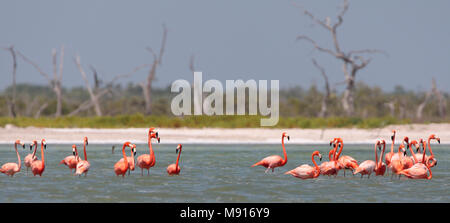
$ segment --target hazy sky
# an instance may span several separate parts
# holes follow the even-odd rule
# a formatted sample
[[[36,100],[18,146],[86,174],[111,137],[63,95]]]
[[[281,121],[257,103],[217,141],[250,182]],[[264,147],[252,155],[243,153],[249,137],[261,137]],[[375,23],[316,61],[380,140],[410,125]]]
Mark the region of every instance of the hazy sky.
[[[332,82],[342,81],[344,77],[339,63],[332,57],[313,50],[309,42],[295,41],[298,34],[310,35],[321,45],[332,48],[330,33],[316,25],[293,4],[303,5],[321,19],[329,15],[334,22],[342,1],[259,0],[249,1],[236,0],[218,1],[203,0],[175,1],[137,1],[87,0],[67,1],[59,0],[21,1],[0,1],[0,46],[6,47],[12,44],[19,50],[37,63],[47,72],[51,74],[51,50],[65,44],[66,52],[63,85],[70,87],[83,85],[81,77],[73,61],[73,56],[78,53],[86,70],[89,64],[94,65],[103,79],[108,80],[116,74],[127,72],[139,65],[152,62],[152,55],[144,49],[149,46],[159,51],[162,33],[161,25],[165,23],[168,29],[167,45],[162,67],[158,70],[155,86],[167,86],[177,79],[193,80],[189,68],[189,58],[193,53],[196,57],[196,70],[203,71],[203,80],[216,79],[223,81],[227,79],[280,80],[281,88],[299,85],[306,87],[313,83],[323,84],[321,76],[311,63],[312,56],[325,67]],[[450,1],[440,0],[428,1],[390,0],[376,1],[350,1],[350,7],[338,32],[338,37],[344,50],[375,48],[387,51],[390,56],[372,55],[372,61],[356,78],[391,91],[395,85],[401,85],[408,89],[428,90],[433,75],[438,81],[438,87],[446,91],[450,78],[450,28],[448,16]],[[24,83],[47,84],[46,80],[30,65],[19,59],[17,82]],[[0,51],[0,90],[11,83],[11,58],[7,51]],[[147,69],[122,82],[138,82],[146,77]]]

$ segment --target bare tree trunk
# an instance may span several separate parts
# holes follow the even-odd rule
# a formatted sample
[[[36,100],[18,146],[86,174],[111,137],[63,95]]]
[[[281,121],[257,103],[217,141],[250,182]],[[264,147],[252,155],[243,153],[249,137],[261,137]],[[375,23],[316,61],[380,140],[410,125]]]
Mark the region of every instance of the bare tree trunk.
[[[395,105],[394,101],[390,101],[392,102],[386,102],[384,105],[389,109],[391,117],[394,117],[395,115]]]
[[[440,91],[438,90],[435,79],[433,77],[432,79],[432,91],[433,93],[436,97],[437,102],[438,106],[438,111],[439,115],[441,118],[445,117],[446,113],[446,102]]]
[[[101,117],[102,115],[102,113],[98,98],[97,97],[94,93],[90,85],[85,72],[81,66],[80,57],[77,55],[75,59],[75,62],[77,66],[84,81],[92,102],[94,106],[95,110],[97,116]]]
[[[59,73],[58,75],[57,56],[56,49],[53,49],[52,52],[53,74],[53,78],[50,78],[50,76],[40,68],[37,64],[33,62],[18,51],[16,51],[17,55],[19,55],[26,62],[33,66],[40,74],[46,78],[51,88],[54,92],[56,96],[56,101],[57,105],[56,108],[55,117],[60,117],[62,114],[62,94],[61,83],[63,70],[64,50],[64,45],[62,45],[61,48],[59,67]]]
[[[327,106],[330,100],[331,91],[330,88],[328,78],[324,69],[324,68],[319,65],[313,57],[312,61],[313,63],[316,67],[320,71],[325,83],[325,94],[322,100],[321,105],[321,109],[318,115],[318,117],[320,117],[322,118],[327,116]]]
[[[416,118],[417,120],[422,121],[423,115],[423,110],[426,105],[430,99],[432,95],[432,91],[430,91],[426,93],[424,101],[420,104],[419,105],[417,108],[416,113]]]
[[[43,103],[45,104],[42,104],[34,116],[34,118],[37,118],[35,119],[39,118],[43,110],[45,110],[46,107],[47,109],[48,103]]]
[[[16,98],[16,75],[17,65],[16,54],[14,48],[14,46],[10,46],[9,48],[1,48],[8,51],[9,51],[12,57],[13,62],[12,77],[12,89],[13,87],[12,99],[10,100],[8,96],[6,97],[8,106],[9,116],[15,118],[17,115],[15,110]]]
[[[147,77],[146,81],[139,83],[139,85],[142,89],[145,102],[145,114],[148,115],[152,113],[152,109],[151,105],[152,101],[152,97],[151,93],[152,87],[152,83],[155,78],[157,67],[162,64],[162,57],[164,53],[165,46],[167,37],[167,30],[164,24],[163,27],[163,34],[161,46],[158,56],[150,47],[146,47],[148,51],[153,54],[153,62]]]
[[[296,40],[305,40],[311,43],[316,50],[330,55],[343,62],[343,69],[345,77],[346,88],[342,100],[342,106],[347,116],[353,116],[355,108],[354,101],[354,94],[356,73],[370,62],[370,59],[366,60],[360,54],[385,53],[382,51],[374,49],[352,50],[346,53],[341,50],[337,36],[337,29],[343,22],[343,17],[349,6],[348,0],[344,0],[344,2],[341,10],[337,17],[338,21],[333,24],[328,16],[325,20],[318,20],[313,14],[306,10],[302,9],[305,15],[311,18],[313,22],[328,30],[331,35],[333,40],[334,50],[319,46],[313,39],[308,36],[302,35],[298,36]],[[350,68],[350,72],[348,72],[347,68]]]

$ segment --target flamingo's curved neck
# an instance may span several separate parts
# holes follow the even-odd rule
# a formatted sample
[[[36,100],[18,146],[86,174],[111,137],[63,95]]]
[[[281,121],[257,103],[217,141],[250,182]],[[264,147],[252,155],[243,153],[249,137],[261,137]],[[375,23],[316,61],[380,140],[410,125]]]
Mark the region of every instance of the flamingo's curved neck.
[[[179,161],[182,150],[183,149],[180,149],[177,157],[175,170],[178,170]]]
[[[44,144],[45,143],[41,142],[41,151],[42,165],[44,168],[45,164],[44,149]]]
[[[37,142],[33,145],[35,145],[34,152],[33,150],[32,157],[36,157],[35,156],[37,149],[37,144],[38,146]]]
[[[340,149],[339,147],[339,151],[337,155],[336,154],[337,149],[335,152],[335,156],[334,160],[338,160],[341,153],[343,149],[344,144],[342,143],[344,142],[340,141],[338,142]]]
[[[383,157],[385,150],[386,145],[387,144],[383,143],[383,148],[381,152],[379,161],[378,162],[378,166],[381,167]]]
[[[128,168],[128,162],[125,151],[126,145],[125,143],[123,146],[123,147],[122,151],[124,160],[124,163],[127,170]]]
[[[83,144],[84,148],[84,155],[85,161],[87,161],[87,157],[86,148],[86,139],[84,142],[84,146]]]
[[[314,156],[318,155],[317,154],[313,154],[311,158],[312,158],[312,161],[315,166],[316,170],[315,175],[314,173],[314,177],[317,177],[320,173],[320,169],[316,162],[315,163]]]
[[[430,143],[432,138],[430,137],[429,136],[427,146],[429,151],[430,151],[431,156],[435,157],[434,156],[434,155],[431,148],[431,143]]]
[[[152,148],[151,138],[151,134],[149,133],[148,139],[149,153],[150,155],[154,157],[153,154],[154,156],[154,152]]]
[[[432,179],[432,172],[430,167],[428,166],[430,165],[426,165],[427,168],[430,174],[427,178],[428,180]]]
[[[378,158],[377,151],[377,147],[378,143],[376,143],[375,146],[374,151],[375,149],[375,163],[378,164]],[[380,159],[381,161],[381,158]]]
[[[282,161],[282,165],[283,164],[287,163],[287,155],[284,143],[284,139],[285,137],[283,134],[282,139],[282,146],[283,150],[284,158]]]
[[[410,143],[409,146],[408,146],[412,156],[414,160],[414,163],[418,163],[417,159],[413,151],[412,147],[412,143]]]
[[[393,154],[394,150],[395,138],[395,132],[394,135],[392,137],[391,152],[389,153]]]
[[[17,149],[17,144],[16,142],[14,146],[15,148],[18,160],[18,168],[20,172],[21,166],[21,161],[20,156]]]

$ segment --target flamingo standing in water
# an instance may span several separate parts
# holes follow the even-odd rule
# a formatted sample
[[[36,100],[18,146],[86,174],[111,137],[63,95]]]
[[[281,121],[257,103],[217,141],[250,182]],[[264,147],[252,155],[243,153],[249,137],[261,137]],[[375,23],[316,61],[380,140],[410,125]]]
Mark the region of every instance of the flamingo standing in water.
[[[377,165],[375,169],[375,172],[376,176],[380,176],[379,175],[383,176],[386,170],[386,165],[383,161],[382,163],[384,153],[385,151],[386,144],[385,140],[381,140],[380,142],[383,146],[383,148],[380,155],[380,159],[375,161],[377,162]]]
[[[20,156],[17,149],[17,144],[23,145],[22,146],[24,149],[26,145],[19,140],[16,140],[14,144],[14,147],[17,155],[18,161],[18,163],[6,163],[0,167],[0,172],[12,177],[15,173],[20,172],[21,168],[21,161]]]
[[[115,172],[117,176],[122,175],[122,177],[124,177],[126,173],[129,168],[129,165],[127,157],[125,152],[125,148],[128,146],[128,147],[132,148],[132,144],[129,142],[125,142],[122,149],[123,157],[122,159],[115,163],[114,168],[114,172]]]
[[[337,138],[336,138],[331,141],[330,142],[330,146],[333,145],[333,149],[329,151],[329,152],[328,156],[330,161],[324,162],[319,166],[320,170],[320,174],[329,176],[331,175],[335,175],[336,178],[338,171],[340,167],[339,163],[336,160],[336,153],[339,146],[340,148],[340,153],[342,150],[342,144],[337,141],[336,142]]]
[[[391,162],[389,166],[388,166],[392,172],[391,177],[392,178],[394,174],[398,174],[404,169],[404,165],[402,161],[402,159],[398,158],[399,159],[391,159]],[[400,144],[398,148],[398,152],[399,153],[393,154],[398,156],[396,157],[400,157],[402,156],[401,152],[406,153],[405,149],[404,148],[404,144]],[[392,157],[394,158],[394,156]],[[400,175],[399,176],[400,178]]]
[[[405,169],[399,172],[399,174],[404,175],[409,178],[414,179],[426,179],[430,180],[432,177],[432,173],[427,161],[425,158],[425,148],[422,155],[422,162],[419,162],[414,153],[411,146],[409,148],[415,163],[411,168]],[[428,170],[430,173],[430,175],[427,174]]]
[[[430,168],[435,166],[436,164],[437,166],[437,161],[434,157],[434,153],[432,151],[431,144],[431,140],[433,139],[437,141],[440,145],[440,138],[435,136],[435,134],[431,134],[428,139],[428,143],[427,144],[428,150],[429,150],[431,155],[426,159],[426,163],[428,164],[431,159],[432,163],[428,165]]]
[[[180,144],[179,143],[176,149],[176,153],[178,153],[177,159],[175,164],[170,164],[167,168],[167,173],[170,175],[178,175],[180,171],[179,163],[180,155],[181,157],[182,145]]]
[[[353,175],[360,173],[362,179],[363,175],[368,175],[368,178],[370,178],[370,176],[374,171],[376,167],[376,162],[378,158],[377,155],[377,149],[380,145],[380,141],[377,141],[375,144],[375,159],[376,161],[371,160],[367,160],[363,162],[358,166],[353,173]]]
[[[128,171],[128,175],[130,175],[130,171],[134,171],[135,169],[135,160],[136,150],[136,146],[135,144],[131,144],[130,146],[131,150],[131,156],[129,157],[127,156],[126,158],[128,162],[129,166]],[[123,158],[122,157],[119,161],[119,162],[123,162]]]
[[[84,141],[83,145],[84,149],[84,160],[79,160],[77,164],[76,165],[76,170],[75,174],[78,175],[85,174],[85,178],[87,175],[88,170],[89,172],[90,165],[89,161],[87,159],[86,147],[88,144],[88,138],[86,137],[84,137]]]
[[[32,172],[34,176],[38,175],[41,176],[45,169],[45,164],[44,149],[46,149],[46,143],[45,139],[42,139],[41,142],[41,159],[43,160],[35,160],[31,165]]]
[[[424,154],[423,154],[425,150],[426,146],[426,142],[421,138],[419,141],[419,147],[416,147],[416,152],[414,156],[415,156],[415,158],[419,163],[422,162],[422,158],[425,157],[425,159],[428,159],[428,156],[425,154],[425,156],[423,156]],[[420,144],[421,146],[422,144],[422,152],[421,149]]]
[[[389,154],[388,152],[385,156],[385,161],[387,166],[390,166],[391,161],[392,157],[394,154],[394,148],[395,140],[396,130],[392,130],[393,135],[391,137],[392,142],[391,145],[391,150]],[[389,171],[389,168],[388,169]]]
[[[73,155],[68,156],[63,159],[59,164],[63,164],[67,166],[72,174],[72,169],[76,169],[76,167],[80,159],[78,154],[76,144],[72,145],[72,151]]]
[[[345,176],[345,170],[348,170],[346,169],[353,171],[358,167],[358,163],[357,160],[352,157],[347,155],[343,155],[341,158],[340,155],[344,145],[343,142],[344,141],[340,138],[335,139],[341,144],[341,149],[336,158],[338,162],[339,165],[338,166],[339,169],[343,168],[344,170],[344,178]]]
[[[155,157],[154,152],[152,148],[151,140],[152,138],[156,138],[158,141],[158,143],[160,143],[160,139],[157,132],[152,131],[156,128],[150,128],[148,134],[148,138],[149,154],[145,154],[141,155],[137,158],[137,164],[141,169],[141,175],[143,175],[143,170],[144,168],[147,169],[149,176],[149,169],[155,165]]]
[[[287,155],[286,150],[284,144],[284,140],[285,136],[289,141],[290,137],[284,132],[282,134],[282,145],[284,157],[284,159],[279,156],[280,155],[275,155],[269,156],[254,164],[250,167],[260,166],[259,165],[264,167],[267,168],[265,172],[266,174],[270,168],[271,170],[272,168],[272,172],[274,172],[274,168],[284,166],[287,162]]]
[[[314,167],[304,164],[292,170],[286,172],[285,174],[290,174],[293,176],[301,179],[305,179],[316,178],[320,175],[320,169],[314,159],[314,156],[319,156],[320,162],[322,159],[322,157],[319,151],[314,151],[312,154],[312,161],[314,165]]]
[[[34,140],[33,141],[30,145],[30,151],[32,150],[33,146],[35,147],[33,153],[28,154],[25,158],[24,161],[25,165],[27,168],[27,174],[28,176],[28,171],[31,166],[32,162],[35,162],[33,161],[37,160],[37,156],[35,155],[37,150],[37,142],[38,141]]]

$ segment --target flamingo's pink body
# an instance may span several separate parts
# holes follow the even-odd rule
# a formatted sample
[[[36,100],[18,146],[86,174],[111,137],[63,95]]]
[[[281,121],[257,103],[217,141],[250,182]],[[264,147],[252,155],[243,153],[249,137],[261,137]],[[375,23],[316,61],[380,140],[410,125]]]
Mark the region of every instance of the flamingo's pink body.
[[[76,166],[76,170],[75,174],[78,175],[85,174],[86,177],[89,170],[90,166],[89,160],[88,162],[87,158],[86,145],[88,145],[88,138],[86,137],[84,137],[84,146],[83,144],[84,150],[84,160],[79,160]]]
[[[178,175],[180,171],[179,163],[180,155],[181,157],[182,146],[180,143],[177,147],[176,151],[178,154],[177,159],[175,164],[170,164],[167,168],[167,173],[170,175]]]
[[[45,169],[45,165],[44,148],[46,147],[46,143],[45,139],[42,139],[41,142],[41,159],[43,160],[37,160],[33,162],[32,161],[31,168],[32,172],[34,176],[38,175],[41,176]]]
[[[72,148],[74,154],[66,157],[62,160],[61,161],[59,164],[63,164],[67,166],[70,169],[71,173],[74,168],[75,170],[78,163],[80,160],[77,150],[76,145],[73,145]]]
[[[340,138],[334,138],[330,143],[331,146],[334,142],[334,147],[333,149],[329,151],[329,160],[331,161],[324,162],[319,166],[321,175],[325,175],[329,176],[332,175],[337,176],[339,169],[343,168],[340,163],[336,160],[336,154],[338,147],[340,147],[339,156],[343,146],[342,142],[338,140]]]
[[[154,152],[152,148],[151,140],[152,138],[156,138],[158,141],[159,144],[160,140],[160,139],[157,132],[153,132],[154,128],[151,128],[149,129],[148,138],[149,154],[145,154],[141,155],[137,158],[137,164],[141,169],[141,175],[143,175],[143,169],[147,169],[149,176],[149,172],[150,168],[154,166],[156,161]]]
[[[376,169],[378,158],[377,153],[377,149],[380,144],[380,141],[377,141],[375,145],[375,161],[371,160],[367,160],[363,162],[357,167],[353,173],[354,175],[359,173],[360,174],[362,179],[363,175],[368,175],[368,178],[370,178],[370,176]]]
[[[37,156],[35,154],[37,150],[37,142],[35,139],[32,144],[30,146],[30,151],[32,148],[34,144],[35,147],[33,153],[27,155],[24,159],[24,163],[27,168],[27,173],[28,175],[28,170],[31,166],[32,162],[36,161],[37,160]]]
[[[17,149],[17,144],[21,144],[23,146],[25,145],[19,141],[21,140],[16,140],[14,145],[18,160],[18,163],[6,163],[0,168],[0,172],[12,177],[15,173],[20,172],[21,166],[21,161],[20,156]]]
[[[114,172],[115,172],[117,176],[122,175],[122,177],[124,177],[126,173],[129,168],[129,165],[127,157],[126,159],[125,147],[129,146],[131,149],[132,145],[130,142],[125,142],[123,146],[122,152],[123,154],[123,158],[117,162],[115,163],[114,168]]]
[[[412,154],[412,156],[414,159],[415,163],[411,168],[405,169],[398,173],[412,179],[431,179],[432,177],[432,173],[430,168],[425,163],[426,160],[423,157],[422,161],[423,162],[418,162],[418,160],[414,157],[416,157],[413,151],[411,146],[409,146],[409,148]],[[424,152],[422,155],[423,156],[425,155],[425,149]],[[430,175],[427,174],[428,170],[430,173]]]
[[[265,172],[267,173],[269,169],[272,169],[272,173],[274,170],[274,168],[284,166],[287,162],[287,156],[284,144],[284,138],[287,137],[289,141],[289,136],[287,136],[285,132],[283,132],[282,137],[282,146],[284,155],[284,159],[278,155],[275,155],[269,156],[254,164],[250,167],[261,166],[267,168]]]
[[[304,179],[317,178],[320,174],[320,169],[314,159],[314,156],[319,156],[320,160],[322,159],[321,155],[318,151],[314,151],[312,154],[312,161],[314,165],[314,167],[304,164],[292,170],[286,172],[285,174],[290,174],[295,177],[302,179]]]

